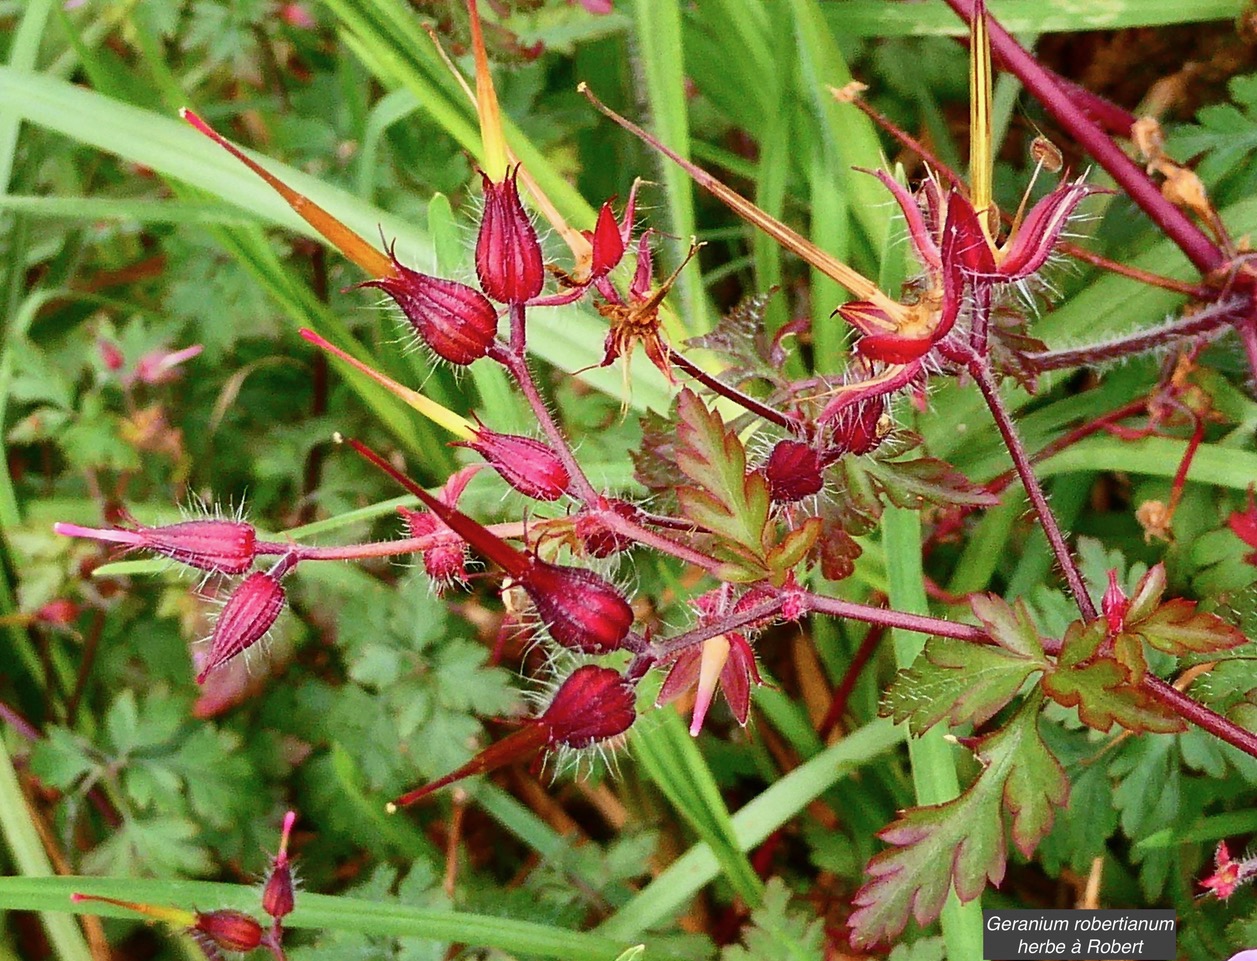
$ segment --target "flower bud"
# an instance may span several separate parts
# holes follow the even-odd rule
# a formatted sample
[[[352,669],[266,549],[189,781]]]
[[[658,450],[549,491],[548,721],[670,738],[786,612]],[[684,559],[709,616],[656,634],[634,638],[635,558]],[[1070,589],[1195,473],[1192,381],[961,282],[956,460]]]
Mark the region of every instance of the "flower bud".
[[[548,746],[578,749],[621,735],[630,728],[636,718],[635,693],[630,683],[615,670],[595,665],[583,665],[571,674],[560,686],[553,700],[539,720],[547,729]]]
[[[834,457],[846,453],[858,455],[869,453],[878,448],[889,432],[889,425],[883,422],[885,399],[879,396],[865,399],[842,409],[833,420],[832,448],[830,452]]]
[[[131,522],[133,526],[98,529],[63,523],[54,524],[54,530],[61,535],[84,537],[125,545],[129,549],[147,549],[192,567],[214,573],[239,574],[247,570],[255,560],[256,532],[252,525],[244,522],[210,518],[186,521],[164,526],[152,527]]]
[[[423,274],[402,265],[390,249],[394,275],[365,282],[358,286],[382,289],[393,298],[424,342],[440,357],[456,365],[467,365],[486,355],[495,340],[497,329],[497,311],[479,291],[464,284]]]
[[[295,903],[295,892],[292,872],[288,854],[288,844],[291,831],[296,819],[296,812],[288,811],[284,819],[279,850],[274,859],[263,890],[262,905],[267,914],[276,919],[283,918],[293,911]]]
[[[519,169],[518,165],[500,182],[495,182],[482,172],[484,195],[484,209],[476,247],[476,270],[482,289],[491,299],[510,304],[521,304],[535,297],[541,292],[545,277],[542,254],[535,230],[519,198],[516,181]]]
[[[566,648],[589,654],[599,654],[618,649],[628,634],[634,619],[633,610],[618,589],[591,571],[579,568],[557,565],[534,558],[529,571],[517,578],[533,602],[540,618],[555,641]]]
[[[591,278],[604,277],[622,261],[627,246],[620,227],[615,218],[609,201],[601,207],[591,240],[592,247]]]
[[[823,487],[820,458],[815,450],[808,444],[794,440],[782,440],[774,446],[763,470],[772,500],[781,503],[792,503],[818,493]]]
[[[231,909],[221,909],[205,913],[197,913],[193,932],[202,936],[218,947],[228,951],[243,952],[251,951],[260,945],[265,931],[257,920],[243,912]]]
[[[574,533],[585,553],[593,557],[604,558],[627,549],[633,543],[630,539],[612,529],[603,518],[612,513],[628,519],[634,519],[638,510],[628,502],[600,497],[595,507],[582,512],[576,516],[573,526]]]
[[[231,595],[220,613],[212,635],[208,654],[196,678],[198,684],[202,683],[213,670],[234,658],[257,643],[272,627],[284,607],[286,594],[279,580],[295,561],[292,555],[286,555],[269,572],[255,571],[243,580]]]
[[[462,538],[447,527],[433,514],[399,506],[398,511],[406,522],[410,538],[428,537],[432,539],[431,545],[422,552],[422,556],[425,572],[434,582],[439,593],[456,583],[464,583],[467,575],[466,563],[467,559],[466,545]]]
[[[1116,570],[1111,569],[1107,572],[1108,584],[1102,598],[1101,608],[1106,621],[1106,631],[1108,638],[1124,632],[1126,616],[1130,607],[1130,602],[1119,583]]]
[[[497,433],[480,424],[472,440],[454,443],[477,451],[486,461],[512,488],[528,497],[544,501],[558,500],[570,486],[570,476],[560,457],[549,445],[529,437]]]

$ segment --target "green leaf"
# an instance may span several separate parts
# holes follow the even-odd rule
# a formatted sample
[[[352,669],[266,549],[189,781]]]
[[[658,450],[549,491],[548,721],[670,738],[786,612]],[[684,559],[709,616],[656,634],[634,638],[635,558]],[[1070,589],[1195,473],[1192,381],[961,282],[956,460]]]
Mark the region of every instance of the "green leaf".
[[[980,486],[974,484],[947,462],[933,457],[925,457],[904,461],[883,461],[868,457],[864,468],[876,479],[879,488],[886,499],[897,506],[918,510],[927,503],[943,506],[961,505],[968,506],[995,506],[1000,499]]]
[[[1066,802],[1069,784],[1060,765],[1043,742],[1037,726],[1042,697],[1028,698],[1005,727],[978,740],[976,754],[985,769],[962,795],[942,804],[910,809],[878,835],[894,846],[873,858],[866,871],[870,879],[852,899],[857,908],[850,918],[853,945],[866,947],[895,937],[913,916],[922,925],[932,922],[941,912],[949,889],[954,888],[960,901],[969,901],[981,894],[987,880],[999,885],[1007,865],[1002,810],[1012,814],[1012,838],[1027,857],[1049,829],[1056,809]]]
[[[997,648],[945,637],[933,637],[910,667],[898,674],[885,696],[881,713],[891,716],[897,724],[907,720],[911,734],[917,736],[945,718],[953,726],[969,721],[977,725],[985,723],[1013,699],[1027,678],[1035,671],[1047,668],[1047,659],[1026,657]]]
[[[1080,719],[1088,726],[1104,732],[1109,731],[1115,722],[1128,730],[1169,733],[1186,730],[1182,719],[1130,682],[1130,669],[1113,658],[1095,656],[1104,636],[1104,623],[1101,618],[1085,626],[1080,622],[1070,624],[1055,669],[1046,673],[1042,682],[1044,693],[1065,707],[1077,707]]]
[[[83,866],[88,873],[125,875],[148,874],[164,877],[179,875],[203,875],[210,872],[211,864],[206,850],[195,841],[199,833],[196,825],[186,818],[159,816],[143,820],[128,819],[104,842],[84,857]]]
[[[1138,633],[1154,648],[1175,655],[1228,650],[1246,642],[1246,637],[1240,630],[1214,614],[1198,611],[1196,603],[1179,597],[1163,603],[1149,615],[1135,623],[1126,622],[1127,629]]]
[[[825,955],[823,950],[824,934],[823,920],[815,917],[815,911],[790,910],[790,890],[780,878],[773,877],[766,887],[762,905],[752,913],[750,926],[743,931],[742,944],[729,946],[721,952],[721,961],[822,961]]]
[[[767,483],[759,472],[746,472],[746,451],[736,433],[726,427],[718,412],[709,411],[694,391],[683,390],[678,399],[678,424],[676,430],[676,462],[683,473],[698,486],[682,486],[677,492],[682,510],[688,518],[717,535],[734,560],[762,570],[765,566],[765,540],[770,504]]]
[[[1043,643],[1023,601],[1019,598],[1012,606],[994,594],[976,594],[970,597],[970,605],[975,615],[986,629],[991,639],[1007,652],[1025,658],[1042,660],[1044,656]]]

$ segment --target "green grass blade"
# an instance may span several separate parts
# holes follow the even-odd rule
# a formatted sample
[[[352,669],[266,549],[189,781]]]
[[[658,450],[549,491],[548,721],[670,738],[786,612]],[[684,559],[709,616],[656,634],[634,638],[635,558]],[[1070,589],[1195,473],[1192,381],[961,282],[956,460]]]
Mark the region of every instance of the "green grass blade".
[[[889,506],[883,516],[882,538],[889,580],[889,602],[894,610],[924,614],[929,613],[921,564],[921,522],[917,512]],[[934,805],[953,799],[960,793],[952,745],[946,741],[942,726],[936,726],[919,738],[911,739],[908,744],[917,804]],[[949,958],[982,958],[982,922],[980,897],[961,905],[954,892],[949,893],[940,921]],[[897,667],[908,668],[924,648],[926,637],[912,632],[894,629],[892,635]]]
[[[649,106],[652,132],[665,144],[687,159],[690,155],[690,135],[685,89],[684,53],[681,38],[681,15],[678,0],[634,0],[634,13],[646,96]],[[669,215],[670,231],[677,239],[669,242],[672,263],[679,263],[696,228],[692,182],[687,175],[674,164],[661,159],[662,177]],[[682,299],[682,321],[679,330],[667,330],[674,340],[703,333],[711,328],[704,292],[696,271],[686,271],[679,277],[678,286]]]
[[[359,932],[365,935],[419,938],[441,942],[470,943],[520,954],[574,961],[606,961],[630,946],[626,941],[588,933],[569,931],[537,923],[471,913],[419,909],[408,906],[300,892],[295,911],[285,919],[285,927]],[[190,881],[86,877],[51,878],[0,878],[0,907],[47,911],[75,911],[110,917],[135,917],[134,913],[108,904],[87,902],[72,906],[69,895],[76,892],[151,904],[171,905],[188,909],[229,908],[256,913],[259,893],[255,886]]]
[[[1237,19],[1242,13],[1245,0],[1194,0],[1190,4],[1177,0],[1114,0],[1100,4],[1080,4],[1072,0],[988,0],[988,10],[1005,28],[1013,32],[1061,32],[1101,30]],[[942,4],[926,3],[888,3],[883,0],[844,0],[840,3],[826,4],[826,14],[834,29],[852,37],[878,37],[920,35],[965,35],[968,29],[951,10]]]
[[[676,710],[662,709],[635,728],[631,738],[632,754],[654,783],[664,792],[675,811],[697,832],[715,854],[722,872],[738,895],[749,905],[759,905],[763,894],[762,883],[737,843],[732,821],[711,772]]]
[[[0,884],[8,881],[19,883],[59,882],[64,879],[52,878],[53,870],[38,833],[31,822],[28,807],[4,739],[0,737],[0,826],[17,868],[26,877],[9,879],[0,878]],[[68,901],[59,906],[47,903],[30,907],[41,912],[41,919],[60,961],[93,961],[82,933],[74,919],[62,913],[68,906]],[[7,904],[0,894],[0,909],[17,908],[16,904]]]
[[[732,819],[735,838],[740,850],[747,851],[764,841],[769,835],[792,819],[810,803],[841,780],[902,742],[906,733],[884,720],[877,720],[855,731],[786,775],[737,812]],[[607,937],[628,940],[673,916],[702,888],[720,874],[720,863],[707,843],[698,843],[671,865],[597,930]]]

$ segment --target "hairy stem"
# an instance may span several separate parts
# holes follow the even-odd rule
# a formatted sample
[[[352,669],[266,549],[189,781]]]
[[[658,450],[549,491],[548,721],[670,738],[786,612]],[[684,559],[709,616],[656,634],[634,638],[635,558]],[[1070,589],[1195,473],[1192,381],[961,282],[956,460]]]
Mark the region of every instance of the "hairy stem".
[[[438,532],[430,535],[386,541],[357,544],[324,546],[300,545],[289,542],[260,541],[255,544],[255,553],[260,556],[291,555],[298,561],[309,561],[354,560],[422,552],[440,541],[447,532]],[[488,526],[488,530],[497,536],[506,539],[519,539],[527,534],[526,524],[516,522]]]
[[[1206,707],[1159,678],[1147,674],[1141,685],[1143,689],[1187,721],[1216,736],[1222,740],[1251,756],[1257,758],[1257,735],[1235,724],[1223,716]]]
[[[1235,324],[1241,303],[1234,299],[1229,299],[1209,306],[1192,315],[1167,322],[1132,334],[1084,347],[1042,352],[1025,355],[1027,362],[1037,370],[1046,371],[1096,364],[1131,356],[1182,340],[1217,333]]]
[[[1083,581],[1082,576],[1033,469],[1031,462],[1010,415],[1001,397],[993,375],[986,360],[973,357],[967,366],[978,385],[1011,457],[1034,510],[1042,525],[1052,550],[1083,616],[1089,620],[1096,618],[1096,610]]]
[[[803,598],[808,610],[826,615],[851,619],[886,628],[896,628],[924,634],[942,636],[976,642],[983,642],[988,637],[984,631],[973,626],[927,615],[911,613],[856,603],[805,592]]]
[[[510,306],[511,338],[509,351],[494,350],[491,355],[501,363],[514,377],[548,440],[567,470],[577,497],[587,505],[592,505],[599,496],[574,456],[566,439],[554,419],[540,393],[526,359],[525,307],[518,303]]]
[[[672,351],[670,356],[675,365],[713,392],[728,399],[752,413],[793,433],[797,433],[801,425],[797,418],[793,417],[759,401],[701,369],[676,351]]]

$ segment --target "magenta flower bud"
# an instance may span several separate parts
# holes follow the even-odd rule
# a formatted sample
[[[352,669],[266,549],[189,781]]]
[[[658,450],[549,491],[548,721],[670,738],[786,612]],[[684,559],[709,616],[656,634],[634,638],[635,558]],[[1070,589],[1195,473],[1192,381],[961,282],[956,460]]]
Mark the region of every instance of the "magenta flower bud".
[[[1107,572],[1108,584],[1102,599],[1101,609],[1106,621],[1106,633],[1110,638],[1122,633],[1125,627],[1125,619],[1130,607],[1130,601],[1119,584],[1116,570],[1111,569]]]
[[[626,250],[626,243],[619,224],[616,221],[610,203],[606,202],[601,208],[591,238],[592,249],[591,278],[603,277],[617,266],[622,260]]]
[[[296,819],[296,813],[290,810],[284,817],[279,850],[272,862],[271,868],[263,889],[262,904],[264,911],[273,918],[280,919],[291,913],[295,905],[295,892],[292,872],[288,854],[288,844],[291,832]]]
[[[467,555],[465,542],[431,513],[417,511],[399,506],[398,511],[406,522],[410,538],[432,537],[432,544],[422,552],[422,556],[425,572],[435,583],[439,594],[454,584],[466,582],[467,571],[466,567]]]
[[[214,573],[241,574],[251,566],[256,556],[256,532],[252,525],[244,522],[209,518],[192,520],[156,527],[139,524],[130,519],[131,528],[119,526],[111,529],[94,529],[66,523],[56,523],[53,530],[62,535],[82,537],[125,545],[127,549],[147,549],[192,567]]]
[[[592,571],[579,568],[557,565],[534,558],[528,572],[516,578],[532,600],[540,618],[555,641],[564,647],[589,654],[605,653],[619,648],[628,634],[634,619],[632,609],[619,590]]]
[[[633,541],[611,528],[604,519],[609,513],[633,520],[638,510],[628,502],[600,497],[594,508],[578,514],[573,524],[574,533],[587,555],[599,558],[604,558],[629,548]]]
[[[541,292],[545,277],[543,258],[536,232],[519,198],[516,182],[519,168],[517,164],[499,184],[483,173],[484,209],[476,247],[476,270],[482,288],[489,297],[502,303],[521,304],[535,297]]]
[[[117,372],[125,366],[125,357],[119,346],[111,340],[101,338],[97,343],[100,356],[105,368],[110,371]]]
[[[279,580],[296,561],[290,553],[283,558],[269,571],[255,571],[243,580],[231,595],[220,614],[212,635],[208,654],[196,678],[198,684],[202,684],[211,672],[250,648],[263,638],[273,625],[284,607],[286,594]]]
[[[258,921],[245,913],[231,909],[221,909],[205,913],[197,913],[195,923],[192,929],[194,936],[203,937],[215,946],[224,950],[243,953],[251,951],[260,945],[265,931]]]
[[[408,792],[386,807],[391,812],[414,803],[446,786],[474,775],[490,772],[538,751],[560,748],[580,749],[617,737],[629,729],[636,718],[634,686],[615,670],[594,665],[585,665],[578,668],[559,687],[549,706],[539,717],[528,720],[522,728],[486,748],[462,766],[437,780]]]
[[[792,503],[818,493],[823,488],[822,467],[820,457],[810,445],[794,440],[782,440],[775,445],[763,469],[772,500],[781,503]]]
[[[538,440],[522,436],[497,433],[480,424],[472,440],[455,442],[455,446],[463,446],[477,451],[486,461],[512,488],[528,497],[544,501],[558,500],[570,486],[570,476],[559,455],[548,445]]]
[[[438,356],[456,365],[467,365],[486,355],[495,340],[497,329],[497,311],[479,291],[464,284],[423,274],[401,265],[390,248],[389,254],[393,263],[394,275],[365,282],[357,286],[380,288],[392,297],[421,338]]]
[[[616,737],[627,731],[636,718],[635,692],[628,681],[613,669],[592,665],[585,665],[580,667],[563,682],[550,705],[538,720],[547,728],[548,746],[578,749]]]

